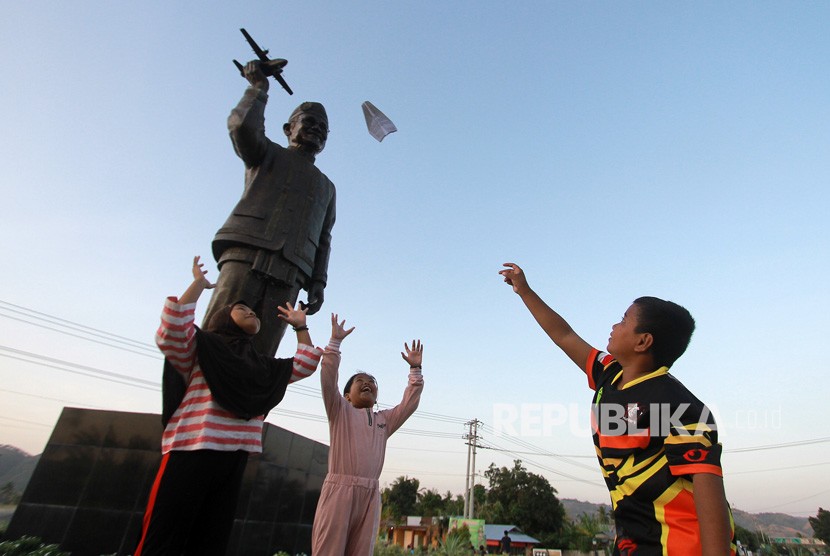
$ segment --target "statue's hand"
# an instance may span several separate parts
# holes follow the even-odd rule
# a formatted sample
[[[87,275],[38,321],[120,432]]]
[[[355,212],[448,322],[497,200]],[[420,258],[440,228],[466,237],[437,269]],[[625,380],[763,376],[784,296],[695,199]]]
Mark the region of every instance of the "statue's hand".
[[[307,315],[312,315],[318,312],[323,305],[324,297],[324,291],[325,285],[321,282],[313,282],[308,291]]]
[[[267,92],[269,88],[269,82],[267,76],[262,72],[259,61],[254,60],[247,63],[244,69],[244,75],[251,85],[252,86],[261,90]]]

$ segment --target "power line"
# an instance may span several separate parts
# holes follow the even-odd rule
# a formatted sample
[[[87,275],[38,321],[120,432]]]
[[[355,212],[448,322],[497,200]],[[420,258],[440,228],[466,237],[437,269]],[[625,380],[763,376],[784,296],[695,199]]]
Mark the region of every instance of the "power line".
[[[771,509],[775,509],[795,503],[821,496],[825,494],[830,493],[830,489],[824,491],[813,494],[809,496],[790,501],[785,503],[779,504],[758,510],[754,513],[764,512]]]
[[[69,404],[74,406],[83,405],[93,408],[100,409],[106,409],[101,406],[97,406],[90,404],[82,403],[74,401],[34,394],[5,389],[0,389],[0,392],[4,392],[13,394],[51,401],[55,401],[59,402],[63,404]]]
[[[150,350],[155,352],[155,346],[151,343],[139,341],[72,321],[59,317],[14,304],[6,301],[0,300],[0,309],[17,313],[48,322],[61,325],[66,327],[101,337],[116,340]]]
[[[426,471],[414,471],[410,469],[388,468],[384,467],[382,473],[405,473],[413,476],[416,472],[420,475],[431,476],[454,477],[459,477],[464,475],[461,474],[445,473]]]
[[[274,413],[285,416],[290,417],[300,418],[313,421],[320,422],[327,422],[327,418],[319,415],[303,412],[285,409],[281,408],[278,406],[271,410],[269,415]]]
[[[731,472],[727,473],[728,476],[732,476],[736,475],[758,473],[785,470],[796,469],[826,465],[830,465],[830,461],[825,461],[827,462],[823,462],[808,464],[775,468],[764,469],[760,470],[751,470],[747,471]]]
[[[111,347],[139,355],[160,359],[162,358],[156,347],[151,344],[138,341],[87,326],[54,316],[32,310],[0,300],[0,310],[11,312],[32,319],[42,321],[40,323],[1,313],[0,316],[68,336]],[[53,326],[63,327],[57,329]]]
[[[786,443],[774,444],[725,450],[726,453],[736,453],[758,451],[784,448],[804,446],[807,445],[821,443],[830,442],[830,437],[824,437],[822,438],[810,439],[790,442]]]
[[[803,446],[807,445],[830,442],[830,437],[820,437],[822,438],[808,439],[776,444],[772,444],[739,448],[727,449],[722,450],[725,453],[737,453],[768,450]],[[513,453],[521,454],[545,456],[561,458],[565,461],[569,458],[588,458],[592,459],[596,457],[592,455],[570,455],[558,454],[540,449],[527,441],[521,440],[509,434],[502,432],[501,436],[526,447],[534,448],[535,451],[522,452],[518,451]],[[583,465],[578,465],[573,462],[568,462],[581,467]],[[485,427],[494,432],[494,430],[484,425]]]
[[[73,337],[119,349],[132,353],[151,357],[158,360],[163,360],[163,356],[158,351],[156,346],[147,342],[142,342],[66,319],[0,300],[0,311],[5,311],[17,314],[55,326],[64,327],[62,329],[14,317],[0,312],[0,316]],[[465,422],[464,418],[423,411],[419,411],[412,417],[442,422],[455,423],[459,424]],[[292,390],[302,396],[321,398],[321,389],[296,383],[291,385]],[[387,404],[378,404],[380,408],[388,409],[394,406]],[[73,334],[65,329],[75,332],[79,332],[86,335]],[[137,348],[143,351],[138,352],[128,348]],[[100,338],[110,343],[100,341],[93,338]],[[62,362],[68,365],[73,365],[67,362]]]
[[[413,448],[392,446],[388,446],[387,450],[413,451],[422,452],[439,453],[443,453],[460,455],[462,452],[455,450],[437,450],[421,448]]]
[[[159,360],[164,359],[153,344],[132,339],[8,302],[0,300],[0,310],[10,314],[0,313],[3,317],[80,339]],[[160,388],[158,383],[95,368],[0,345],[0,356],[100,380],[156,391]],[[552,457],[570,465],[593,471],[594,467],[569,460],[596,457],[592,455],[559,454],[545,450],[520,438],[502,434],[507,441],[527,449],[513,450],[495,445],[478,447],[509,454],[537,467],[571,479],[583,482],[587,481],[522,457],[526,455]],[[726,449],[725,453],[738,453],[798,447],[830,441],[830,437],[740,448]],[[463,418],[418,410],[412,417],[444,423],[462,424],[467,421]],[[401,428],[399,432],[410,435],[449,439],[458,438],[453,432]],[[326,423],[326,416],[275,408],[272,412],[288,417],[296,417]],[[320,389],[300,384],[291,384],[292,391],[306,397],[322,398]],[[763,472],[820,465],[824,463],[785,468],[731,473],[735,474]],[[64,403],[64,400],[19,392],[7,391],[19,395],[26,395]],[[29,422],[38,426],[52,426],[47,424]],[[378,404],[383,408],[392,408],[389,404]]]
[[[32,425],[48,427],[52,427],[53,425],[41,423],[25,420],[14,418],[4,416],[0,416],[0,419],[3,419],[16,422]]]
[[[524,455],[546,456],[550,457],[573,458],[596,459],[596,456],[592,455],[561,454],[554,453],[545,451],[512,451],[513,454]],[[494,448],[489,448],[494,450],[501,451]]]
[[[598,485],[597,481],[586,479],[561,471],[555,469],[530,459],[518,457],[518,454],[506,448],[495,446],[499,450],[519,459],[524,463],[530,464],[538,468],[568,479],[574,481],[580,482],[594,486]],[[592,467],[582,466],[595,474],[596,472],[596,468]]]
[[[537,452],[537,455],[552,457],[573,466],[584,469],[595,470],[595,466],[589,466],[580,462],[575,462],[570,460],[571,456],[567,456],[544,450],[529,442],[508,434],[502,434],[501,437],[520,446]],[[495,433],[493,429],[486,425],[485,426],[486,429]],[[518,452],[511,450],[510,453],[516,455]],[[507,449],[501,449],[505,451]]]
[[[9,353],[0,353],[0,356],[83,376],[159,392],[159,383],[99,369],[0,345],[0,350]],[[536,455],[555,458],[574,466],[587,469],[589,467],[577,462],[569,461],[569,458],[592,458],[595,456],[564,455],[544,450],[527,441],[504,433],[500,436],[511,442],[529,449],[529,451],[513,450],[503,447],[485,446],[481,448],[505,452],[514,456]],[[738,453],[795,447],[828,442],[830,437],[824,437],[790,442],[723,450],[727,453]],[[450,432],[401,429],[401,433],[439,438],[457,438],[456,434]],[[417,412],[412,416],[442,422],[458,423],[463,420],[457,417],[427,412]],[[320,391],[313,387],[294,383],[290,388],[298,394],[319,399],[321,395]],[[305,413],[302,417],[325,421],[325,417]],[[493,429],[482,423],[483,428],[494,432]],[[392,406],[383,404],[386,408]]]
[[[32,363],[70,373],[145,389],[158,391],[159,387],[157,382],[150,381],[70,362],[0,345],[0,350],[9,353],[0,353],[0,356],[21,361]]]

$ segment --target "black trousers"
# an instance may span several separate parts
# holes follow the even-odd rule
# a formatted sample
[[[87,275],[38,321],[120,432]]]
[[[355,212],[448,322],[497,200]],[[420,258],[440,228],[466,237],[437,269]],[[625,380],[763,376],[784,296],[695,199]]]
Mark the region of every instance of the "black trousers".
[[[164,455],[149,497],[142,528],[142,534],[133,556],[178,556],[182,555],[225,556],[233,525],[237,501],[248,456],[246,451],[225,452],[210,450],[172,451]]]

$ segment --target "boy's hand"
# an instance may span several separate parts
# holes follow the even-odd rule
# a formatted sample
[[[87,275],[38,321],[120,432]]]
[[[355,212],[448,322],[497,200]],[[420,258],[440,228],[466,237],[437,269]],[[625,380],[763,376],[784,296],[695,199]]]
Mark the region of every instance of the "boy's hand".
[[[509,268],[503,269],[498,273],[504,277],[504,282],[513,287],[513,292],[520,293],[530,287],[529,286],[523,271],[516,263],[504,263],[503,266]]]
[[[305,326],[306,324],[306,319],[307,309],[301,309],[299,305],[295,308],[290,302],[286,302],[285,307],[279,306],[278,309],[279,313],[278,318],[282,319],[295,328]]]
[[[192,272],[195,284],[196,282],[205,289],[212,289],[216,287],[216,284],[211,283],[206,277],[207,271],[201,268],[205,265],[200,262],[200,256],[195,256],[193,260]]]
[[[421,367],[422,361],[423,346],[420,340],[412,340],[412,350],[406,342],[404,346],[407,353],[401,352],[402,357],[411,367]]]
[[[345,320],[338,322],[338,315],[333,313],[331,315],[332,331],[331,335],[332,339],[341,340],[341,341],[353,331],[354,331],[355,327],[353,327],[347,330],[345,328]]]

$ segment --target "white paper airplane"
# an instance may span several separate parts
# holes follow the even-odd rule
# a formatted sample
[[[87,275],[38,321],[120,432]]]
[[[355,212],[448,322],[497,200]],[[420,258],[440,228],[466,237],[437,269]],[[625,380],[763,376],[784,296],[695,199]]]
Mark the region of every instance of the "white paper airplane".
[[[369,133],[380,142],[389,134],[398,130],[392,121],[369,101],[365,101],[362,105],[363,112],[365,117]]]

